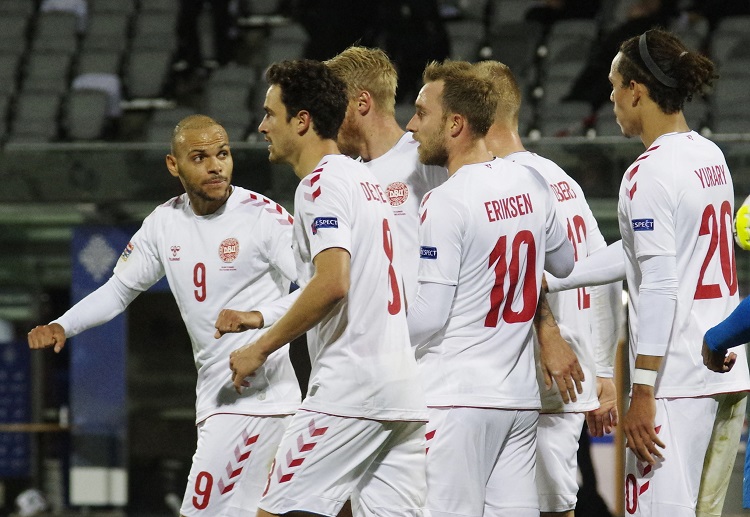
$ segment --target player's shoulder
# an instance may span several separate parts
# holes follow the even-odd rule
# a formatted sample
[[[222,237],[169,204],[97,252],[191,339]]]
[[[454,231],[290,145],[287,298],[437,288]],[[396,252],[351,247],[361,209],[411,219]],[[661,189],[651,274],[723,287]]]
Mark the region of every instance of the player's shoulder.
[[[183,213],[189,204],[186,192],[182,194],[174,197],[154,208],[154,210],[147,216],[146,221],[155,220],[166,220],[178,214]]]
[[[281,204],[262,194],[240,187],[236,187],[231,200],[232,204],[231,209],[240,210],[250,217],[255,217],[259,219],[273,219],[283,226],[287,226],[293,224],[293,217]]]

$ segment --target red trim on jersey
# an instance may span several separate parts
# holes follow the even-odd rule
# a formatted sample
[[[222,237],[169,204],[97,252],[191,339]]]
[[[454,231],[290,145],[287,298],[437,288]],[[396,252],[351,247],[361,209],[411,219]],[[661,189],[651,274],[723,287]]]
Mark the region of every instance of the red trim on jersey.
[[[637,189],[637,181],[633,186],[632,188],[627,191],[628,197],[632,200],[635,193]]]
[[[420,204],[420,207],[424,205],[430,197],[432,193],[432,191],[430,191],[424,196]]]
[[[638,164],[630,170],[627,175],[627,179],[630,180],[632,179],[634,175],[638,172],[639,168],[639,164]]]
[[[646,152],[650,152],[655,150],[659,148],[660,147],[658,144],[647,149]]]

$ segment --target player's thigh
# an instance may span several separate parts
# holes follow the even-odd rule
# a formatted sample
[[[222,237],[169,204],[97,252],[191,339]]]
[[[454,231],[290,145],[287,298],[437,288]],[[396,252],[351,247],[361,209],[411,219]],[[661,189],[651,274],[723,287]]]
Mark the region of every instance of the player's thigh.
[[[260,508],[272,514],[283,514],[295,511],[302,511],[327,516],[335,516],[352,493],[372,462],[386,445],[389,434],[383,423],[371,420],[341,417],[306,411],[299,411],[294,416],[279,446],[264,494],[259,504]]]
[[[227,517],[254,516],[258,502],[266,483],[270,466],[279,443],[291,416],[255,416],[221,414],[211,416],[198,426],[198,441],[180,513],[185,516]]]
[[[487,484],[486,502],[483,517],[537,517],[539,513],[539,502],[535,480],[536,460],[538,411],[515,411],[514,420]]]
[[[421,422],[392,422],[383,424],[390,431],[390,435],[384,447],[371,464],[368,470],[359,483],[352,497],[352,506],[355,514],[359,517],[389,516],[418,517],[423,515],[426,494],[425,449],[425,425]]]
[[[555,413],[551,414],[540,414],[537,430],[537,449],[536,482],[540,508],[544,512],[562,512],[574,509],[576,505],[578,488],[577,473],[577,454],[580,436],[585,418],[585,413]]]
[[[747,392],[719,394],[714,397],[719,404],[711,438],[704,462],[697,505],[697,517],[721,516],[722,511],[737,454],[746,411],[747,399]]]
[[[630,449],[626,450],[625,504],[626,514],[644,517],[694,517],[703,465],[711,434],[718,405],[717,401],[710,397],[696,398],[656,399],[655,431],[664,444],[663,459],[657,459],[654,466],[638,461]]]
[[[431,408],[427,428],[427,501],[426,505],[433,517],[462,516],[478,517],[483,515],[487,482],[507,436],[513,425],[515,412],[496,409],[458,408]]]

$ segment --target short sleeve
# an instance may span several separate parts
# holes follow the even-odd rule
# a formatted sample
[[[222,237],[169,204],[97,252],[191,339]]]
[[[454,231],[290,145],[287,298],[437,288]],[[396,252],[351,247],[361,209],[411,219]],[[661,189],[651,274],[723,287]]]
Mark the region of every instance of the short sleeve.
[[[425,195],[420,208],[420,226],[419,230],[420,258],[418,278],[419,282],[431,282],[449,285],[457,285],[459,276],[462,252],[462,241],[464,222],[464,217],[456,208],[462,204],[448,200],[440,189],[436,189]]]
[[[631,213],[630,223],[633,234],[634,248],[636,257],[663,255],[676,255],[676,242],[675,223],[673,215],[673,201],[670,193],[671,185],[666,184],[663,174],[658,174],[652,169],[644,169],[645,163],[640,166],[637,183],[637,190],[630,201]]]
[[[314,260],[315,256],[326,249],[337,247],[345,249],[351,254],[352,250],[351,227],[353,223],[350,219],[352,212],[349,207],[352,195],[346,189],[346,185],[336,181],[336,176],[323,173],[306,178],[301,186],[303,190],[297,217],[302,217],[302,223],[310,244],[310,259]]]
[[[114,275],[128,288],[139,291],[145,291],[163,277],[165,273],[156,246],[153,236],[156,231],[154,214],[152,213],[144,222],[142,226],[127,244],[114,268]]]

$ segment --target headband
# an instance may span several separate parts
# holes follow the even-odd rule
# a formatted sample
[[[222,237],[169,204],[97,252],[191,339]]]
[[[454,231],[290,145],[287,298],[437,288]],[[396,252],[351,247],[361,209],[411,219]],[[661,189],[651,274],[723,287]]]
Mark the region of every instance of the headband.
[[[649,53],[647,45],[646,34],[648,33],[643,33],[639,39],[639,53],[646,66],[655,78],[662,84],[673,89],[677,87],[677,81],[674,79],[666,75],[658,66]]]

